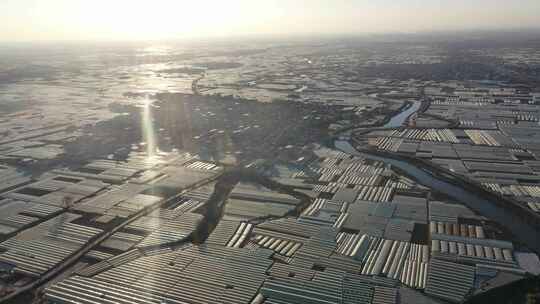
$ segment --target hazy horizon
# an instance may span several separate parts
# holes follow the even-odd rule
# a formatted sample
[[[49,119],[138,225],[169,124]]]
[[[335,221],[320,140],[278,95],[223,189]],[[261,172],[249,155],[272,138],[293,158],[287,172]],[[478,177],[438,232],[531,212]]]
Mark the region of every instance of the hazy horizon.
[[[288,1],[284,0],[260,1],[237,0],[231,1],[204,0],[199,2],[160,0],[151,1],[99,0],[93,1],[73,0],[7,0],[0,2],[0,16],[3,21],[0,30],[0,41],[68,41],[72,40],[115,41],[181,39],[225,38],[257,35],[268,36],[329,34],[352,35],[392,33],[417,33],[447,31],[540,29],[540,20],[537,15],[540,10],[540,1],[534,0],[513,1],[493,0],[466,1],[462,0],[426,0],[364,1],[342,0],[331,1],[315,0]]]

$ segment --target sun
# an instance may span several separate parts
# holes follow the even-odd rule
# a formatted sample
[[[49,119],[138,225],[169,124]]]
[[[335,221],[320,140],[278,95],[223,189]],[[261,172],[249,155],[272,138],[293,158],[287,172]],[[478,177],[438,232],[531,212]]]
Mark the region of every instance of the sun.
[[[180,37],[195,37],[214,33],[218,34],[226,29],[234,28],[234,22],[240,18],[241,11],[239,7],[228,1],[215,0],[191,1],[148,0],[140,1],[113,0],[115,1],[97,0],[93,1],[81,1],[79,6],[80,16],[78,21],[84,28],[112,38],[139,39],[156,39]]]

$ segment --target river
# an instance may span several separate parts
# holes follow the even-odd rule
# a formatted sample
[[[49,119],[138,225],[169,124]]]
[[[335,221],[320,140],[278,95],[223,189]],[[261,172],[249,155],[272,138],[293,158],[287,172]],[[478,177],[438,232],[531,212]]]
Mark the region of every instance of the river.
[[[357,151],[348,141],[338,141],[334,142],[335,147],[340,150],[349,154],[375,160],[382,161],[395,167],[400,169],[419,183],[430,188],[438,191],[451,197],[478,213],[498,223],[510,231],[516,239],[524,244],[536,252],[540,252],[540,239],[537,226],[526,222],[522,218],[509,208],[504,208],[499,204],[485,198],[477,193],[468,190],[452,183],[448,179],[437,176],[430,172],[423,169],[419,166],[396,158],[383,157],[362,152]]]
[[[407,108],[401,112],[391,118],[383,127],[386,128],[398,128],[402,126],[402,125],[408,117],[417,111],[420,107],[422,103],[421,101],[415,101]]]

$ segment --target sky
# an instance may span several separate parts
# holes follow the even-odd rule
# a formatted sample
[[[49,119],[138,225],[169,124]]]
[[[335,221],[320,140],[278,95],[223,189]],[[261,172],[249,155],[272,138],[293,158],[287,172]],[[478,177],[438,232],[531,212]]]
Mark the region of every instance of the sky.
[[[222,37],[256,35],[333,34],[411,33],[437,31],[488,30],[506,29],[511,30],[540,28],[540,0],[189,0],[0,0],[0,41],[97,40],[147,40]]]

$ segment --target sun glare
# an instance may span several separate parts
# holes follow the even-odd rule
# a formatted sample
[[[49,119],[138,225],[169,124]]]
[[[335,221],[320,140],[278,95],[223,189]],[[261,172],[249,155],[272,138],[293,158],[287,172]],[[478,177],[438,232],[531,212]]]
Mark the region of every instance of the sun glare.
[[[79,21],[83,27],[94,30],[98,27],[102,35],[109,36],[113,38],[140,39],[157,39],[175,37],[195,37],[199,35],[211,33],[218,34],[234,29],[236,20],[240,17],[241,11],[238,5],[239,1],[234,2],[214,0],[210,1],[170,1],[166,0],[146,1],[126,1],[122,0],[112,1],[97,0],[81,2],[79,9],[82,15]]]

